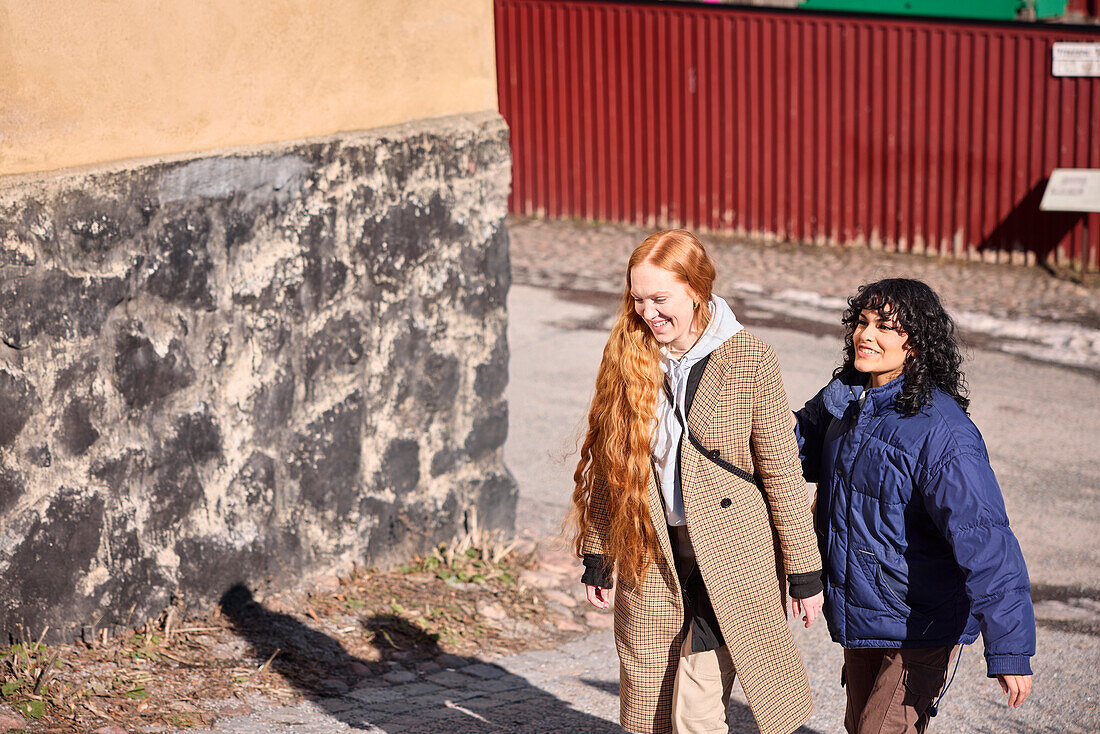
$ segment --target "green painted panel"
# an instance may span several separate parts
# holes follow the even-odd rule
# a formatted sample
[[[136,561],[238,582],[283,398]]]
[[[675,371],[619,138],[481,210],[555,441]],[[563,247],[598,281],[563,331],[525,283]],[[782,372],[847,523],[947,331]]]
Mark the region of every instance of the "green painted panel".
[[[1035,13],[1037,18],[1047,18],[1064,16],[1067,0],[1034,0]]]
[[[964,2],[957,0],[802,0],[800,7],[808,9],[871,13],[897,14],[942,17],[973,18],[989,20],[1015,20],[1027,3],[1022,0],[968,0]],[[1036,0],[1036,5],[1060,5],[1064,9],[1066,0]]]

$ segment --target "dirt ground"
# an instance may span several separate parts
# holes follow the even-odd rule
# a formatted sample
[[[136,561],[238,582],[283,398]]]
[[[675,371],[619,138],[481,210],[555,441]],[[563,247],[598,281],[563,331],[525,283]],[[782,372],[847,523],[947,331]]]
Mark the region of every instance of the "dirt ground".
[[[192,616],[173,606],[157,620],[122,636],[51,647],[29,639],[0,651],[0,732],[96,732],[103,734],[164,731],[212,725],[218,717],[247,714],[249,693],[290,704],[310,695],[341,693],[362,685],[376,685],[394,670],[437,670],[447,666],[448,656],[485,658],[527,650],[551,648],[592,628],[610,626],[610,617],[584,609],[577,595],[577,565],[559,545],[499,539],[489,542],[458,541],[390,572],[361,568],[345,578],[319,576],[301,588],[256,598],[243,586],[230,591],[215,610]]]

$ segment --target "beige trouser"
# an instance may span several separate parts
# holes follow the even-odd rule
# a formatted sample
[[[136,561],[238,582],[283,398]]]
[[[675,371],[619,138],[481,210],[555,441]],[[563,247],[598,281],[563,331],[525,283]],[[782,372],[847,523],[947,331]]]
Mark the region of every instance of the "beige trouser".
[[[715,733],[726,734],[728,730],[728,709],[735,672],[733,662],[726,647],[695,653],[691,653],[691,635],[689,631],[684,640],[675,677],[672,710],[673,731],[677,734],[704,734]]]

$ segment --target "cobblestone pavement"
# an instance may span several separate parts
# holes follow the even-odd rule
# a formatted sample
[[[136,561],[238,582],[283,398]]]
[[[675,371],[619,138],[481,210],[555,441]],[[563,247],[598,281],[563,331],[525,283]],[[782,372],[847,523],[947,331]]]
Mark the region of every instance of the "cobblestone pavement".
[[[294,670],[283,668],[278,671],[296,690],[295,700],[280,702],[257,695],[221,703],[215,725],[205,734],[274,734],[280,732],[323,734],[345,732],[397,733],[574,732],[615,732],[618,713],[617,659],[610,632],[612,614],[583,608],[583,587],[576,583],[577,565],[563,545],[542,537],[543,544],[534,550],[539,565],[520,574],[520,585],[542,593],[560,629],[566,623],[574,639],[554,648],[507,655],[491,653],[466,657],[436,651],[426,660],[410,651],[396,654],[387,672],[379,676],[364,672],[357,684],[349,687],[344,679],[299,681]],[[323,634],[293,623],[286,630],[286,646],[307,644],[336,669],[355,669],[360,661]],[[261,608],[251,613],[268,630],[287,626],[288,617]],[[147,732],[165,731],[152,726]],[[520,544],[533,547],[527,538]]]
[[[291,706],[277,707],[255,699],[251,713],[224,718],[213,731],[228,734],[272,734],[279,731],[324,734],[340,732],[442,732],[458,734],[492,732],[609,732],[622,731],[608,721],[617,715],[617,681],[586,678],[586,666],[578,664],[577,642],[562,649],[529,653],[494,663],[464,658],[443,659],[440,670],[399,671],[388,674],[387,679],[340,695],[312,699]],[[572,677],[580,688],[591,687],[591,696],[602,700],[603,718],[578,709],[550,691],[565,677]],[[575,691],[562,691],[559,684],[557,689],[575,701]],[[600,645],[604,640],[596,639],[591,644]]]
[[[836,329],[847,296],[852,295],[860,284],[886,277],[902,276],[922,279],[938,292],[973,346],[991,347],[1039,360],[1100,371],[1100,288],[1053,276],[1042,268],[946,260],[858,248],[755,242],[702,234],[719,273],[715,292],[743,307],[773,314],[772,326],[798,326],[793,321]],[[513,276],[516,284],[620,293],[623,280],[622,268],[632,249],[651,232],[638,227],[513,218],[510,223]],[[770,323],[756,313],[756,323]]]

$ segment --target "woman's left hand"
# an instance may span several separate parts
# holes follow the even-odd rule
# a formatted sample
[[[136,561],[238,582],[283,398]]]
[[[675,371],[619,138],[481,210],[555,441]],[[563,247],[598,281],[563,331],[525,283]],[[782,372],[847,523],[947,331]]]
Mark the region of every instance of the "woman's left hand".
[[[804,620],[804,625],[807,629],[820,614],[824,601],[823,591],[807,599],[791,599],[793,617]]]

